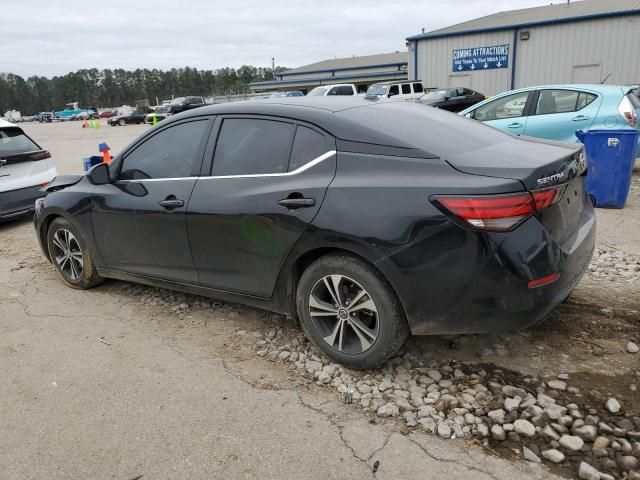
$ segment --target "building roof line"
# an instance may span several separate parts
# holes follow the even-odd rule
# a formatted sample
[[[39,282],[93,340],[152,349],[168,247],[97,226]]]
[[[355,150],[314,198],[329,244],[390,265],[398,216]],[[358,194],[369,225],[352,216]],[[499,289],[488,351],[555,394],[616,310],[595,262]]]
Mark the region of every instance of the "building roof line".
[[[386,67],[407,65],[407,60],[402,62],[397,62],[378,64],[357,66],[345,67],[326,68],[320,69],[311,70],[295,71],[286,71],[277,73],[276,76],[284,76],[303,75],[313,73],[324,73],[337,71],[358,70],[364,70],[368,69]]]
[[[278,85],[284,87],[288,84],[310,83],[314,83],[326,81],[342,80],[352,78],[363,78],[396,76],[400,75],[407,76],[407,70],[397,70],[399,71],[377,72],[347,75],[316,77],[308,79],[293,79],[255,82],[249,83],[249,88],[264,86]]]
[[[630,15],[636,15],[640,14],[640,9],[600,13],[578,16],[564,17],[560,18],[530,22],[526,22],[465,30],[441,32],[437,30],[432,32],[411,36],[406,38],[407,41],[415,41],[465,35],[517,29],[564,23],[590,20],[611,17],[616,17]]]

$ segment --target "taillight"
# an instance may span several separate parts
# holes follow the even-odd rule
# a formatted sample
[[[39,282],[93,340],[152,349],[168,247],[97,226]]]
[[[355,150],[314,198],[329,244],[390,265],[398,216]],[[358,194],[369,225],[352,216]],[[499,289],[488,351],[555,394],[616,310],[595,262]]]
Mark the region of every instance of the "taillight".
[[[630,127],[637,128],[638,124],[638,118],[637,113],[630,99],[626,95],[619,104],[618,111]]]
[[[511,194],[472,196],[445,196],[437,195],[431,198],[435,203],[440,205],[450,213],[477,229],[488,231],[511,231],[533,214],[558,202],[565,190],[565,186],[559,186],[534,191]]]

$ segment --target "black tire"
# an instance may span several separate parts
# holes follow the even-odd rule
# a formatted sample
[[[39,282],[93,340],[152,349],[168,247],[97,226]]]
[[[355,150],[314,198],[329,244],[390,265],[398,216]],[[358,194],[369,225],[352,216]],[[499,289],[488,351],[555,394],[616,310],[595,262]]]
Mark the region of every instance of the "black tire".
[[[103,278],[99,276],[85,242],[80,233],[72,224],[62,217],[58,217],[52,221],[47,233],[47,245],[51,260],[58,274],[64,283],[75,289],[89,289],[103,282]],[[71,255],[65,255],[64,245],[70,246],[66,251]],[[58,259],[65,256],[69,257],[66,262]],[[80,251],[80,257],[75,252]],[[82,262],[77,261],[78,257]]]
[[[124,126],[126,125],[126,121],[124,119],[120,119],[118,122],[118,123],[120,126]]]
[[[308,338],[330,358],[347,367],[358,369],[370,369],[378,366],[395,354],[404,344],[409,336],[410,332],[401,304],[395,293],[384,277],[373,267],[357,257],[349,254],[330,254],[319,259],[310,265],[303,273],[298,284],[296,296],[298,316]],[[315,316],[312,317],[310,304],[313,293],[314,304],[318,305],[319,296],[326,287],[326,295],[330,295],[331,291],[324,282],[325,278],[343,278],[338,280],[339,302],[343,302],[346,308],[340,308],[337,314],[327,313],[321,308],[313,307]],[[359,325],[366,324],[368,335],[363,335],[364,331],[360,329],[358,334],[352,321],[357,321]],[[361,288],[365,293],[361,299],[350,305],[348,296],[352,294],[351,302],[355,300]],[[333,297],[326,296],[321,305],[328,305]],[[363,304],[373,305],[373,310],[361,308]],[[324,337],[330,337],[333,331],[333,346]],[[362,341],[363,337],[371,342],[367,348]],[[336,332],[345,335],[337,338]],[[341,321],[346,327],[337,326]],[[359,311],[350,312],[349,307]],[[375,337],[368,337],[371,333],[375,333]],[[351,335],[351,341],[346,340]]]

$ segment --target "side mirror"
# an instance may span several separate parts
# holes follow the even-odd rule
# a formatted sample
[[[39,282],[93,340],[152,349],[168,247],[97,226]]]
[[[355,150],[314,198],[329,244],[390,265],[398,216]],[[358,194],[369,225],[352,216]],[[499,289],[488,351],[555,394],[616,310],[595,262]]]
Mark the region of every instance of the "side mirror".
[[[109,167],[107,163],[101,163],[96,165],[89,170],[87,174],[88,179],[92,184],[97,185],[104,185],[110,183]]]
[[[466,113],[464,116],[467,118],[473,118],[473,114],[474,112],[473,111]]]

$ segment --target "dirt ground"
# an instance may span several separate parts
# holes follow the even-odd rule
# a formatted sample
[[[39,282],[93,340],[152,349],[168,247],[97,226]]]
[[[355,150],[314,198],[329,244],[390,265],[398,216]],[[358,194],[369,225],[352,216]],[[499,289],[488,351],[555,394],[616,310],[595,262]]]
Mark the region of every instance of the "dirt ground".
[[[410,429],[396,419],[380,419],[345,403],[335,390],[322,387],[288,363],[256,355],[257,345],[274,328],[290,341],[301,334],[297,326],[256,309],[195,299],[167,303],[124,282],[110,281],[91,291],[79,292],[64,287],[38,249],[29,220],[0,225],[0,374],[0,478],[171,478],[363,478],[461,478],[553,478],[555,474],[575,476],[572,465],[551,468],[519,459],[520,454],[457,440],[445,440]],[[450,362],[506,371],[544,381],[566,373],[585,408],[601,406],[608,397],[616,397],[628,415],[640,415],[640,355],[626,352],[627,342],[640,340],[640,179],[635,174],[628,206],[622,210],[598,210],[598,248],[603,254],[569,299],[542,323],[524,331],[493,335],[412,338],[401,354],[424,365]],[[34,139],[53,154],[60,174],[80,171],[82,156],[96,153],[98,143],[106,141],[116,152],[149,126],[82,129],[78,123],[25,126]]]

